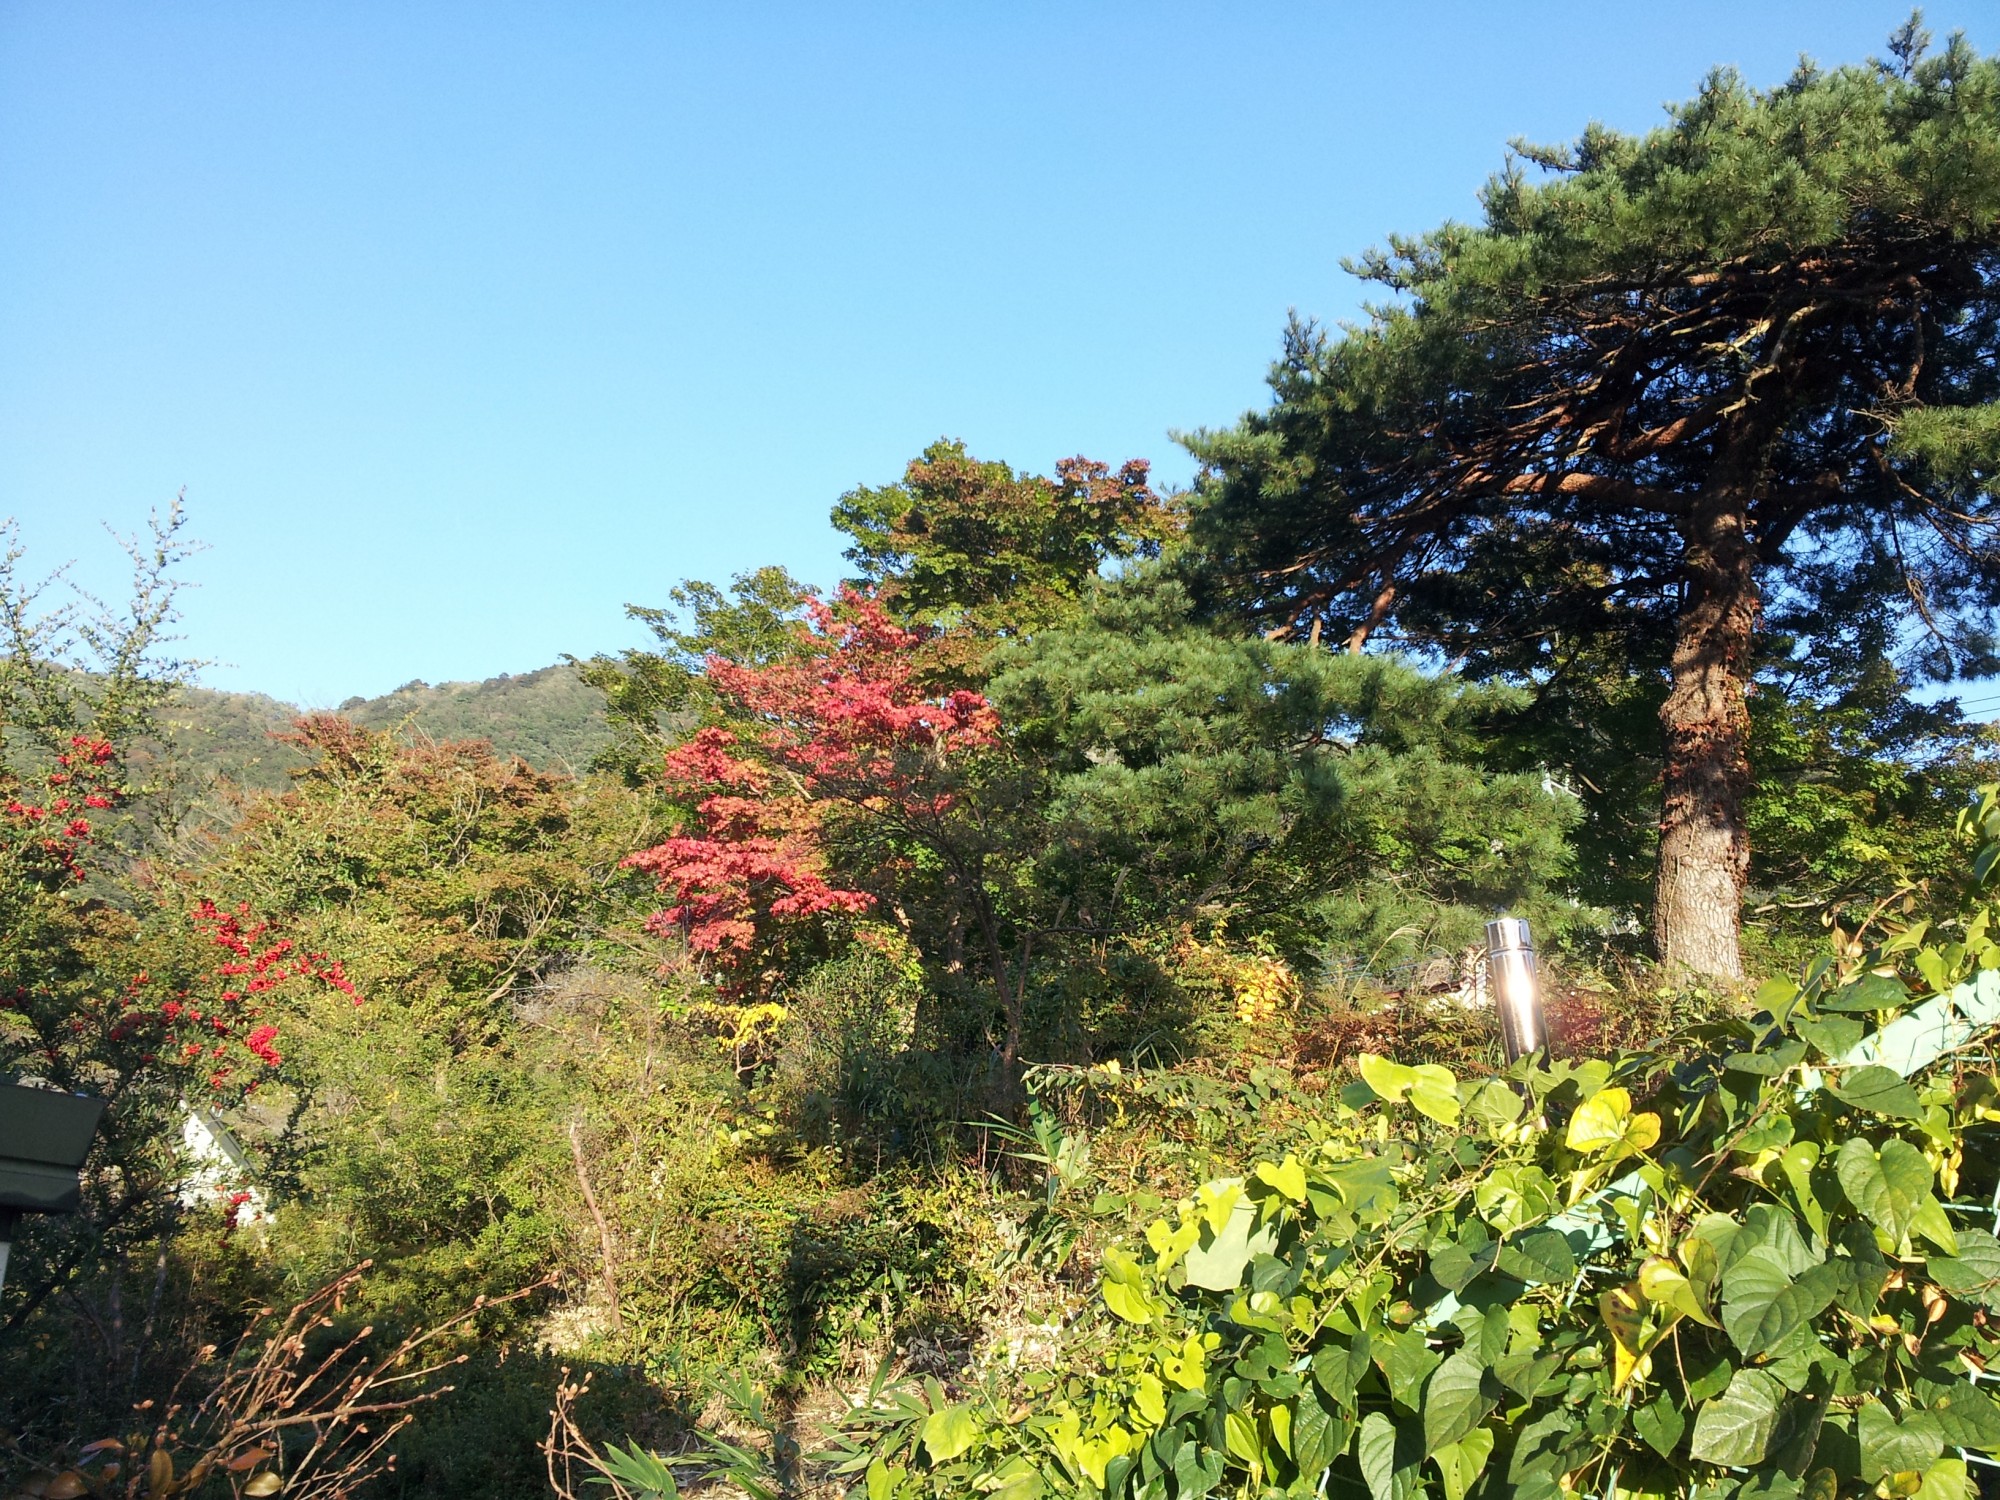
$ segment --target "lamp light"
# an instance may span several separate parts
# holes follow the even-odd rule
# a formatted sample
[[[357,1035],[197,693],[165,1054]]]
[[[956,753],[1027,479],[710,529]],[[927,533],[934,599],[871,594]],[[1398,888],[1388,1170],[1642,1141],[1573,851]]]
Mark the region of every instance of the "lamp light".
[[[1518,918],[1499,918],[1486,924],[1489,980],[1506,1059],[1510,1064],[1548,1045],[1536,956],[1527,922]]]

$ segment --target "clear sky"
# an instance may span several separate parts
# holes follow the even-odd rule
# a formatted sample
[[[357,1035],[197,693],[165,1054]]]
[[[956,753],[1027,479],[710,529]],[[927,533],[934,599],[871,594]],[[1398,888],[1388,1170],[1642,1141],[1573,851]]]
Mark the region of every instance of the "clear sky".
[[[1466,216],[1510,137],[1568,139],[1590,119],[1644,129],[1718,62],[1775,84],[1803,50],[1828,63],[1878,54],[1907,4],[1772,0],[1593,3],[880,4],[618,3],[0,0],[0,501],[41,569],[76,558],[80,579],[115,591],[117,554],[103,526],[129,531],[182,488],[207,551],[190,567],[186,649],[218,662],[206,680],[320,706],[408,681],[483,677],[641,641],[621,605],[662,602],[671,583],[779,562],[820,583],[840,573],[828,506],[852,485],[887,481],[940,434],[1026,469],[1069,455],[1151,458],[1169,481],[1190,477],[1168,430],[1223,423],[1258,402],[1287,308],[1335,321],[1355,313],[1358,290],[1338,262],[1390,233]],[[1999,47],[2000,14],[1959,0],[1928,19]]]

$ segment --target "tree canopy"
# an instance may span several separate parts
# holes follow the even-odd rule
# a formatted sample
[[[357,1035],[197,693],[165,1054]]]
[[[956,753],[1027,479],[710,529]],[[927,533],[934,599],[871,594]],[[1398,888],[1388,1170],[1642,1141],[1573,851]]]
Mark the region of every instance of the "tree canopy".
[[[1799,73],[1769,92],[1720,71],[1661,128],[1638,138],[1595,126],[1568,147],[1525,146],[1483,192],[1484,222],[1393,241],[1355,267],[1391,298],[1338,337],[1295,321],[1272,377],[1273,406],[1190,442],[1206,471],[1191,518],[1212,594],[1285,636],[1402,642],[1486,673],[1549,682],[1613,656],[1663,680],[1664,802],[1654,930],[1663,958],[1703,973],[1737,974],[1739,907],[1750,854],[1741,803],[1749,781],[1744,694],[1760,622],[1783,627],[1803,654],[1877,652],[1914,681],[1993,671],[2000,397],[2000,66],[1956,37],[1934,58],[1907,28],[1890,64]]]

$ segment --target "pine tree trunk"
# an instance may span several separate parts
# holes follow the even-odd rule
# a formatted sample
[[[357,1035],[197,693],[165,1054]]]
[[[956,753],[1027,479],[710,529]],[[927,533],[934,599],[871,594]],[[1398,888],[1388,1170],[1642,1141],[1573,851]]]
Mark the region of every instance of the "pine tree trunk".
[[[1747,486],[1724,485],[1703,494],[1689,523],[1686,592],[1676,625],[1671,687],[1660,712],[1664,742],[1664,791],[1653,931],[1658,957],[1670,972],[1733,980],[1741,977],[1741,910],[1751,851],[1741,803],[1749,784],[1745,687],[1759,605],[1752,547],[1747,531]]]

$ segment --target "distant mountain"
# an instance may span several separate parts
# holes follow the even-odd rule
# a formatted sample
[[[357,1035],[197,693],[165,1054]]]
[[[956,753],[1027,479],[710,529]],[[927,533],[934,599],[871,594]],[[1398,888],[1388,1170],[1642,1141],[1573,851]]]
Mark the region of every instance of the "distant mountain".
[[[429,684],[417,679],[377,698],[350,697],[335,711],[363,727],[427,735],[436,740],[486,739],[503,755],[518,755],[540,768],[582,770],[611,739],[600,693],[581,682],[573,666],[553,665],[536,671],[473,682]],[[288,785],[287,771],[303,763],[295,751],[268,738],[273,730],[286,730],[303,710],[265,695],[191,688],[174,713],[176,746],[196,775],[221,775],[246,787],[275,790]]]

